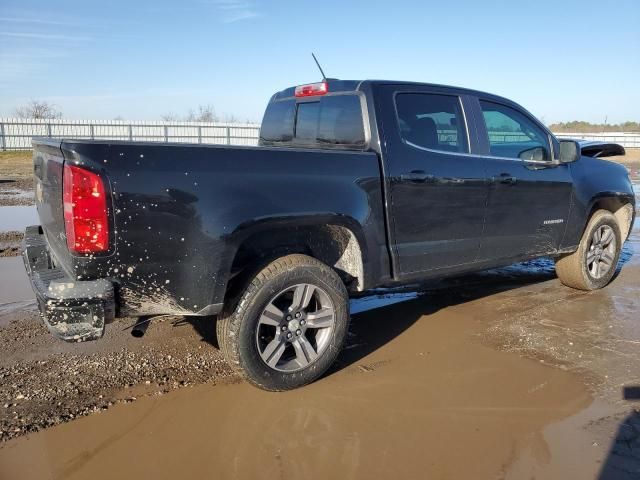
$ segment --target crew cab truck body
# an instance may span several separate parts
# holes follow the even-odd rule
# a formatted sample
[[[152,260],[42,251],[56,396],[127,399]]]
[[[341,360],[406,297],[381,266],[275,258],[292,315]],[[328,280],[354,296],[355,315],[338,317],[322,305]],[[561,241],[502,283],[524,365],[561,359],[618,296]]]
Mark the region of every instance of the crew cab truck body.
[[[618,145],[589,143],[582,151],[575,141],[559,141],[525,109],[507,99],[469,89],[406,82],[332,80],[284,90],[272,96],[264,116],[259,147],[68,140],[33,140],[36,199],[41,225],[27,228],[23,256],[46,325],[56,335],[69,341],[99,338],[113,317],[164,315],[216,315],[220,347],[234,368],[255,385],[272,390],[293,388],[315,380],[334,361],[344,341],[348,324],[348,297],[374,288],[418,283],[426,279],[491,268],[543,256],[554,256],[561,281],[574,288],[593,289],[606,285],[614,273],[622,245],[635,219],[635,196],[625,167],[593,157],[624,153]]]

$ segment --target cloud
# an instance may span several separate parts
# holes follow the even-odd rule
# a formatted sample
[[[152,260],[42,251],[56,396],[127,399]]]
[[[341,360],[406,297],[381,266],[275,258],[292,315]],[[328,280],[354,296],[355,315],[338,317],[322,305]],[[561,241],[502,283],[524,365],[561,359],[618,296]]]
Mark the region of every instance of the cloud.
[[[252,2],[245,0],[210,0],[202,2],[207,4],[212,5],[218,10],[222,23],[232,23],[262,16],[261,12],[258,12],[255,6]]]
[[[71,22],[45,19],[41,19],[21,17],[0,17],[0,22],[5,23],[22,24],[29,23],[42,25],[65,26],[71,26],[76,24]]]
[[[73,41],[85,41],[89,40],[89,37],[78,36],[70,35],[50,34],[29,32],[0,32],[0,36],[10,37],[15,38],[19,38],[41,40],[50,40]]]
[[[41,74],[50,70],[60,58],[71,55],[79,49],[84,47],[93,40],[92,35],[84,34],[76,28],[68,28],[73,24],[67,19],[60,19],[41,20],[33,18],[26,14],[15,13],[7,15],[0,16],[0,63],[0,82],[3,90],[10,88],[18,88],[25,83],[36,78]]]

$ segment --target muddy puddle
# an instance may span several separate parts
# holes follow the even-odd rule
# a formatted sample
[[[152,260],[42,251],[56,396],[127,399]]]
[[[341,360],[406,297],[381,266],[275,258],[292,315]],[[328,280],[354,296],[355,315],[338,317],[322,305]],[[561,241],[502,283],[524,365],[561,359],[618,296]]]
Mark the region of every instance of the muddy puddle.
[[[537,452],[533,451],[525,452],[515,460],[508,470],[505,479],[587,479],[596,478],[600,480],[635,480],[640,478],[640,411],[632,409],[625,411],[614,408],[608,403],[597,399],[589,407],[570,417],[550,425],[544,429],[543,435],[547,448]],[[565,460],[561,462],[553,462],[550,452]]]
[[[510,479],[635,478],[640,464],[639,413],[621,395],[624,386],[640,385],[639,333],[637,317],[640,282],[640,265],[630,259],[609,289],[584,294],[564,287],[543,268],[517,268],[458,279],[451,287],[418,296],[414,293],[384,294],[353,301],[354,313],[348,344],[331,373],[311,386],[291,392],[267,393],[233,380],[184,388],[166,395],[157,395],[153,386],[130,390],[139,400],[11,441],[0,448],[0,478],[351,478],[469,478],[506,478]]]
[[[354,315],[352,347],[345,350],[333,372],[304,389],[282,393],[267,393],[244,384],[192,387],[161,397],[147,397],[123,408],[119,407],[10,442],[0,450],[0,471],[7,478],[353,478],[465,478],[472,464],[475,478],[502,476],[514,458],[524,452],[544,450],[543,428],[588,406],[592,398],[576,376],[515,355],[502,353],[472,341],[482,328],[473,315],[474,303],[461,303],[423,298]]]

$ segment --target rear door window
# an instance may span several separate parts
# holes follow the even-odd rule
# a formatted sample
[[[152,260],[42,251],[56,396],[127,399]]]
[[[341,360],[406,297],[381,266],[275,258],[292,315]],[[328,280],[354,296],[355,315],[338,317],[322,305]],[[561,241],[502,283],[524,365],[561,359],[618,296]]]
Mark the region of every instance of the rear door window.
[[[465,122],[459,97],[451,95],[422,93],[399,93],[396,97],[396,103],[401,137],[405,142],[418,147],[449,152],[468,153],[468,145]]]

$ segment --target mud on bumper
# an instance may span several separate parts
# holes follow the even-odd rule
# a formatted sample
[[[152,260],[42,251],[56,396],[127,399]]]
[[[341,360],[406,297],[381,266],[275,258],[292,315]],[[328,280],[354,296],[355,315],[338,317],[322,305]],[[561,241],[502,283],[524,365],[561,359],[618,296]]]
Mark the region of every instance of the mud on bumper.
[[[75,342],[97,339],[103,336],[105,325],[115,317],[115,305],[113,284],[105,279],[90,281],[76,281],[71,279],[60,268],[53,265],[42,230],[39,226],[31,226],[26,229],[22,247],[22,256],[44,323],[52,334],[66,341]]]

